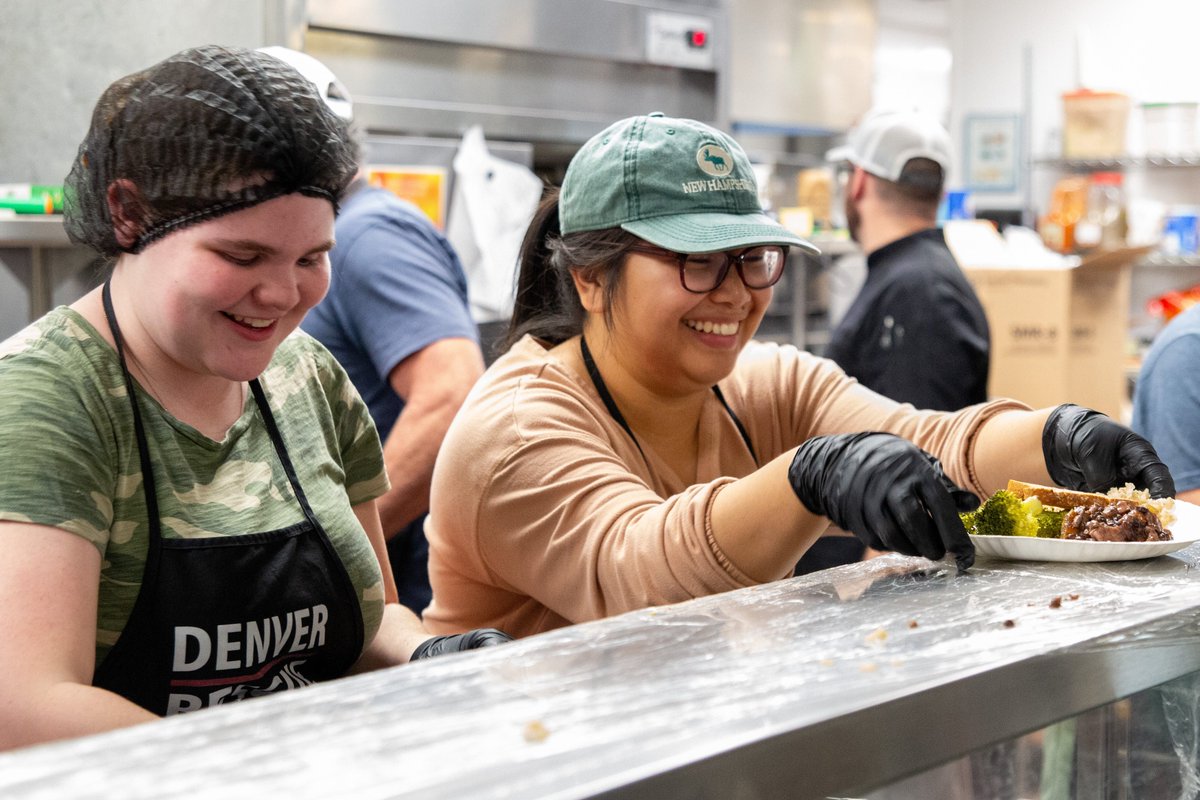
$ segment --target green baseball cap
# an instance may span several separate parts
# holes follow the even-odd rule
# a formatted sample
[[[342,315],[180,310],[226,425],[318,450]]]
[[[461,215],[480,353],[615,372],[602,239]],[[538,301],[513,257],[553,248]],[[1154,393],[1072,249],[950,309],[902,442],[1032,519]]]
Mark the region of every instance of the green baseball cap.
[[[652,114],[620,120],[587,141],[571,160],[562,184],[559,202],[560,229],[563,234],[619,227],[659,247],[682,253],[706,253],[769,244],[794,246],[816,255],[818,248],[769,217],[760,206],[754,173],[743,149],[730,136],[698,121]]]

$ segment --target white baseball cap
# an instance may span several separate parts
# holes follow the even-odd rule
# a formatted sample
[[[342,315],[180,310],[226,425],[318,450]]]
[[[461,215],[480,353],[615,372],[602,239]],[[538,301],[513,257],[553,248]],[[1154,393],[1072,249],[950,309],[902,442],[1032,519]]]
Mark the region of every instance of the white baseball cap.
[[[827,152],[826,159],[832,162],[847,161],[876,176],[895,182],[899,180],[905,166],[914,158],[928,158],[940,166],[944,175],[948,173],[952,159],[950,137],[945,128],[933,118],[915,112],[899,111],[877,111],[867,115],[862,122],[848,133],[846,143]]]
[[[287,63],[316,86],[318,92],[329,108],[338,116],[347,121],[353,120],[352,99],[350,93],[326,65],[314,57],[305,53],[281,46],[266,46],[258,49]]]

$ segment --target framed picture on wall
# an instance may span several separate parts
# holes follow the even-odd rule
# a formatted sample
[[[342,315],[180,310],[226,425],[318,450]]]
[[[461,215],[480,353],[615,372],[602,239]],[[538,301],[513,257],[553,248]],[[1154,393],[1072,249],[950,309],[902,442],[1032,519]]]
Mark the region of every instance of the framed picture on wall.
[[[969,115],[964,116],[964,182],[967,189],[976,192],[1015,192],[1019,187],[1021,117],[1017,115]]]

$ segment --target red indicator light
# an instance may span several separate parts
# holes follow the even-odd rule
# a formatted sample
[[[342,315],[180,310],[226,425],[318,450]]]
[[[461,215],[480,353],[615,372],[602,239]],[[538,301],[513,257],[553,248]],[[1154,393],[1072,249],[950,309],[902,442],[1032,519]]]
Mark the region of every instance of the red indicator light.
[[[688,43],[690,47],[697,48],[702,48],[706,46],[708,41],[708,33],[704,30],[697,29],[688,31]]]

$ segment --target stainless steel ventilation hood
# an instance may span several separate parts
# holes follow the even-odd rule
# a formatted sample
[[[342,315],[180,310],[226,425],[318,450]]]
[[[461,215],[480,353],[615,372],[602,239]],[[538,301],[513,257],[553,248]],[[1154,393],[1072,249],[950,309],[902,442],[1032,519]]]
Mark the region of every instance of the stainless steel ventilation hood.
[[[616,118],[654,110],[726,124],[720,94],[727,65],[727,14],[722,0],[663,3],[616,2],[609,0],[432,0],[308,0],[301,48],[326,62],[353,91],[358,119],[373,133],[456,138],[470,125],[480,124],[489,140],[517,140],[574,147]]]

